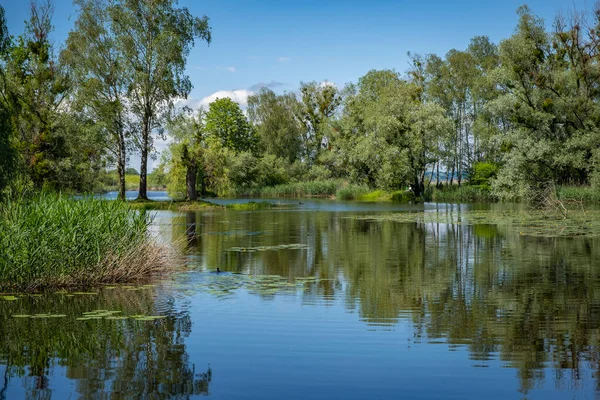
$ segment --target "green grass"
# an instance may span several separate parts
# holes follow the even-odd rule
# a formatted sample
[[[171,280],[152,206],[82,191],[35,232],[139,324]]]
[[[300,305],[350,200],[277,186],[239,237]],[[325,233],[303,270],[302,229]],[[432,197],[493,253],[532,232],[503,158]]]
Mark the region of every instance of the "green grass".
[[[344,186],[339,188],[336,192],[336,200],[358,200],[362,197],[367,195],[369,192],[369,187],[351,184]]]
[[[275,198],[282,197],[288,197],[292,198],[303,197],[334,197],[339,188],[343,185],[343,181],[333,179],[328,180],[303,182],[297,182],[262,188],[248,194],[255,196]]]
[[[132,208],[138,210],[160,210],[183,211],[198,211],[216,209],[222,209],[226,207],[217,204],[200,200],[195,201],[173,200],[169,201],[141,200],[136,200],[138,199],[125,202]]]
[[[263,201],[259,202],[250,201],[245,203],[236,203],[228,204],[225,206],[227,209],[243,211],[248,210],[273,209],[271,208],[282,208],[283,206],[275,203]]]
[[[147,229],[150,221],[145,213],[135,212],[127,203],[87,198],[79,200],[57,195],[41,195],[32,199],[10,200],[0,206],[0,288],[24,290],[47,286],[72,286],[136,280],[158,272],[166,267],[168,253],[157,247],[149,236]]]
[[[557,193],[559,199],[565,201],[581,201],[585,203],[600,203],[600,189],[597,189],[590,186],[562,186],[558,188]]]
[[[118,191],[118,177],[116,172],[107,173],[104,179],[104,183],[102,189],[104,191]],[[132,191],[139,190],[139,186],[140,176],[135,174],[125,174],[125,185],[127,191]],[[151,173],[147,175],[147,185],[150,190],[166,190],[166,186],[158,184],[159,183],[155,182],[154,175]]]
[[[441,188],[434,188],[431,197],[432,200],[436,202],[460,203],[481,202],[494,202],[498,199],[491,193],[489,189],[480,186],[472,185],[455,185],[453,186],[448,186]]]

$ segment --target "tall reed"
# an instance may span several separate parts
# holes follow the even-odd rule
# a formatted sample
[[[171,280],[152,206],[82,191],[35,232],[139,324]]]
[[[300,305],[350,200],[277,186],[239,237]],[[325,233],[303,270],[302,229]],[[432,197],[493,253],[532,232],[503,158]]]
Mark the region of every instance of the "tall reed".
[[[78,200],[60,195],[41,195],[32,199],[8,200],[0,206],[0,289],[30,289],[42,286],[59,286],[82,285],[133,280],[158,272],[169,265],[170,252],[157,246],[147,232],[151,221],[145,213],[132,210],[126,203],[88,198]]]

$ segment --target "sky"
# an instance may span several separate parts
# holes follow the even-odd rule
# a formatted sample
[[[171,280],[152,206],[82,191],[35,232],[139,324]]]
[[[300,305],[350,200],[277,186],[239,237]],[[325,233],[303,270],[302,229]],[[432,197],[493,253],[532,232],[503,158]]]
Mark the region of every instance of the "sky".
[[[404,73],[409,67],[408,52],[423,54],[435,53],[442,56],[451,49],[465,49],[473,36],[486,35],[496,43],[511,35],[517,23],[516,9],[523,4],[524,0],[464,0],[458,1],[348,0],[179,0],[179,6],[188,8],[193,15],[208,15],[212,32],[212,43],[197,42],[188,59],[187,71],[194,87],[185,103],[193,107],[207,104],[218,97],[230,97],[245,108],[248,96],[264,85],[278,92],[297,90],[301,81],[330,81],[341,87],[350,82],[355,82],[371,69],[393,69]],[[530,0],[525,3],[550,26],[557,13],[592,10],[593,0]],[[53,41],[57,50],[61,47],[76,18],[76,9],[70,0],[55,0]],[[29,10],[29,0],[0,0],[0,4],[5,8],[8,28],[12,35],[21,35]],[[139,165],[139,158],[132,157],[131,166]],[[160,140],[156,145],[160,151],[166,144]]]

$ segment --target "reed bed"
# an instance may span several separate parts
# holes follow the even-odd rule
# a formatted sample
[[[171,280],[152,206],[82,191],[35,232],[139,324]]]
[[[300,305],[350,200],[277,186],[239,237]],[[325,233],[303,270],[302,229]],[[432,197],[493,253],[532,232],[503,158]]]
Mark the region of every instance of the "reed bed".
[[[151,219],[148,214],[134,210],[125,202],[111,201],[88,198],[78,200],[60,195],[43,195],[30,199],[9,200],[0,206],[0,290],[29,290],[48,287],[80,286],[140,280],[166,271],[172,268],[175,255],[171,250],[158,245],[148,232]]]

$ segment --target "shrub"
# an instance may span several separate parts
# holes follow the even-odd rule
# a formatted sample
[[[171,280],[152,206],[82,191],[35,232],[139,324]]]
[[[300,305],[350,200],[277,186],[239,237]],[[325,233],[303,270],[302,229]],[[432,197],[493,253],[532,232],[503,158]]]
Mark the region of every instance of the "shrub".
[[[369,191],[368,187],[350,184],[351,185],[344,186],[340,188],[336,191],[336,198],[339,200],[357,200],[368,193]]]
[[[391,200],[393,201],[405,203],[417,201],[415,197],[414,192],[410,191],[396,191],[391,194]]]
[[[468,184],[474,186],[479,186],[485,189],[490,189],[490,183],[492,179],[496,177],[499,167],[496,163],[486,162],[477,162],[473,164],[471,173],[469,175],[469,179]]]

